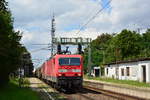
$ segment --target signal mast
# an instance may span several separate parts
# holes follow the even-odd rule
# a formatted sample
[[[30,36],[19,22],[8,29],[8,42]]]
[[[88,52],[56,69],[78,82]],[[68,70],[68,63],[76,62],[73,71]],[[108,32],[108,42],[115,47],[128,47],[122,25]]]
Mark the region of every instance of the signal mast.
[[[67,53],[71,54],[70,50],[69,52],[68,49],[70,47],[66,47],[66,50],[61,50],[61,45],[78,45],[78,49],[76,50],[78,50],[78,54],[82,54],[83,53],[82,49],[82,45],[89,45],[88,56],[88,70],[90,74],[91,67],[91,63],[92,65],[91,60],[91,50],[90,43],[92,39],[90,38],[84,38],[80,37],[74,38],[75,37],[70,38],[66,37],[61,37],[59,38],[55,37],[55,30],[56,32],[55,25],[55,18],[54,14],[52,19],[51,26],[51,57],[55,55],[55,53],[60,54],[67,54]],[[57,51],[55,52],[54,53],[56,45],[57,47]]]
[[[53,17],[51,23],[51,56],[55,55],[54,54],[54,50],[55,46],[53,42],[53,40],[55,37],[55,29],[56,31],[55,26],[55,17],[53,13]]]

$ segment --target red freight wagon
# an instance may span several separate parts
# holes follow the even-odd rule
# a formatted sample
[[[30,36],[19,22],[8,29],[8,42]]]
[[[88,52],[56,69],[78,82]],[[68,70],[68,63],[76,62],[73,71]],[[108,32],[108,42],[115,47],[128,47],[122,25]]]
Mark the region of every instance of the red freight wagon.
[[[42,78],[53,83],[58,87],[60,88],[64,87],[62,88],[67,88],[70,87],[68,88],[80,87],[78,88],[82,87],[82,83],[83,77],[82,79],[83,73],[83,59],[81,55],[70,55],[56,54],[55,56],[45,62],[42,66],[41,72],[42,74]]]

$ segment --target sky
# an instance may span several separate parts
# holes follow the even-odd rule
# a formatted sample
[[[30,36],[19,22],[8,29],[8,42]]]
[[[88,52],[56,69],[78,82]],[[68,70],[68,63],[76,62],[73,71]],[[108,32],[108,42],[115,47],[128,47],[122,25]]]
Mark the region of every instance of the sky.
[[[50,57],[50,51],[46,50],[43,50],[35,52],[36,49],[47,47],[47,45],[32,45],[35,44],[46,44],[50,43],[50,39],[51,37],[50,33],[51,27],[51,21],[53,13],[55,16],[56,29],[56,33],[55,33],[57,37],[81,37],[85,38],[86,37],[94,39],[99,35],[103,33],[115,33],[119,32],[123,29],[128,29],[135,30],[135,31],[139,28],[142,30],[144,30],[149,27],[150,27],[150,15],[149,10],[150,8],[149,3],[150,5],[150,0],[112,0],[112,1],[104,11],[102,12],[85,27],[83,28],[79,34],[76,34],[82,25],[83,25],[93,16],[101,9],[104,7],[109,0],[7,0],[14,19],[14,27],[16,31],[18,30],[22,32],[23,33],[23,37],[22,38],[21,43],[26,46],[29,52],[31,52],[32,57],[35,67],[37,67],[41,65],[44,61],[45,60]]]

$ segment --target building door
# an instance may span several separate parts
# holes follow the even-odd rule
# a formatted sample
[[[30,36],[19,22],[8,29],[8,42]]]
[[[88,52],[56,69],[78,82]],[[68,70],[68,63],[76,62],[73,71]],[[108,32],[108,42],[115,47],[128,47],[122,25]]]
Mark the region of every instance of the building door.
[[[143,82],[146,82],[146,66],[144,65],[142,65],[142,69],[143,73],[142,71],[143,75],[142,74],[143,77]]]
[[[99,69],[95,69],[95,76],[98,77],[100,76],[100,70]]]

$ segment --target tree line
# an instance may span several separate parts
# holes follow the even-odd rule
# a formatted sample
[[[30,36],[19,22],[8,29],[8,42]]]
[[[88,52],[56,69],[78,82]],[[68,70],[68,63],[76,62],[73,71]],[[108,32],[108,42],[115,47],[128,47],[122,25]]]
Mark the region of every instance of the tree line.
[[[19,41],[21,40],[21,36],[19,31],[16,32],[14,29],[13,24],[13,20],[11,12],[8,8],[8,3],[4,0],[0,0],[0,86],[2,86],[9,82],[9,77],[10,73],[11,73],[17,70],[21,65],[22,56],[24,52],[27,52],[26,48],[21,45]]]
[[[131,31],[131,30],[124,29],[119,33],[107,34],[109,33],[104,33],[100,35],[94,40],[90,43],[92,54],[91,53],[92,59],[92,66],[103,66],[103,64],[107,64],[112,62],[128,60],[132,60],[134,59],[145,58],[150,57],[150,29],[147,29],[147,31],[143,33],[142,34],[135,31]],[[83,56],[84,56],[84,62],[85,70],[87,70],[88,56],[88,48],[85,48]]]

